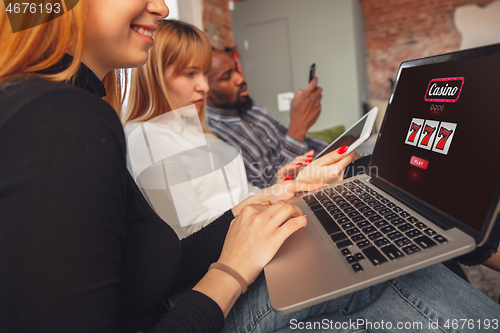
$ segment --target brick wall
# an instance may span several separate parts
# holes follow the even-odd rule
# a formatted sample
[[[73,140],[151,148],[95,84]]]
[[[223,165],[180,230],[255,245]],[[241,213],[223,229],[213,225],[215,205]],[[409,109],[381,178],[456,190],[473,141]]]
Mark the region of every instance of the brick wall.
[[[207,35],[212,46],[218,49],[222,49],[225,47],[233,47],[233,33],[232,28],[231,13],[228,8],[228,0],[203,0],[204,7],[203,20],[204,30]],[[240,0],[234,0],[234,2],[238,2]]]
[[[464,5],[471,4],[486,5],[495,0],[360,0],[365,18],[365,25],[367,60],[368,79],[370,99],[388,99],[391,91],[390,80],[395,78],[399,64],[404,60],[428,56],[457,50],[460,42],[460,35],[453,23],[454,8]],[[204,0],[204,28],[213,46],[219,49],[233,46],[233,38],[231,16],[228,6],[228,0]],[[253,0],[235,0],[235,2]]]
[[[458,50],[460,42],[460,34],[454,26],[453,21],[454,11],[456,7],[469,4],[489,4],[494,0],[361,0],[361,4],[365,18],[365,28],[367,59],[367,65],[370,95],[370,99],[388,99],[391,91],[390,79],[394,79],[400,63],[405,60],[423,57]]]

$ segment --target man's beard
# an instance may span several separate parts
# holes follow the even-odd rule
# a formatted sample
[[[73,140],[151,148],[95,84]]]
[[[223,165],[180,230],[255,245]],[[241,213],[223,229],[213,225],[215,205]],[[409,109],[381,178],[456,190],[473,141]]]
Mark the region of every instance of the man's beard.
[[[246,111],[251,109],[253,105],[253,101],[250,96],[245,96],[247,97],[243,100],[238,100],[236,106],[238,109]]]

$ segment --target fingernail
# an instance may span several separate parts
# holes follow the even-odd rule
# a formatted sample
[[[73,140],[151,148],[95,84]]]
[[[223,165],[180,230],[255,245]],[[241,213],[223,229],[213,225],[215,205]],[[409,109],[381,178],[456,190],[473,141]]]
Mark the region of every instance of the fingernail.
[[[306,160],[305,163],[311,163],[313,161],[311,160]]]
[[[348,150],[348,146],[346,145],[342,147],[337,150],[338,154],[342,155],[343,154]]]
[[[308,155],[305,157],[311,158],[315,155]]]
[[[284,180],[285,181],[287,181],[291,179],[291,176],[289,175],[285,177]]]
[[[302,163],[298,163],[295,165],[302,165]]]

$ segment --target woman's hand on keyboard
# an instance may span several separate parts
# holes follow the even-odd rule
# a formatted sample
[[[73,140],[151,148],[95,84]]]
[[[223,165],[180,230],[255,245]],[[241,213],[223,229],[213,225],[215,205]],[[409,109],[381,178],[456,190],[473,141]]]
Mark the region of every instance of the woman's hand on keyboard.
[[[255,195],[259,196],[259,202],[268,201],[274,203],[280,200],[284,200],[285,201],[290,199],[298,193],[305,192],[313,192],[318,190],[324,185],[321,183],[310,183],[294,180],[276,184],[265,189]]]
[[[294,232],[299,229],[306,226],[307,221],[299,208],[283,201],[279,201],[273,205],[268,202],[257,204],[246,205],[232,222],[227,234],[221,255],[218,261],[230,267],[239,273],[245,280],[248,284],[252,283],[262,270],[265,265],[271,260],[284,241]]]
[[[240,214],[232,221],[226,236],[221,254],[218,260],[219,266],[226,269],[210,269],[193,289],[208,296],[218,304],[226,317],[235,302],[248,285],[252,283],[260,273],[265,265],[272,259],[287,237],[299,229],[306,226],[307,220],[299,208],[284,201],[280,201],[272,205],[268,202],[257,204],[248,205],[243,208]]]
[[[234,216],[238,215],[243,207],[247,205],[252,204],[260,203],[268,201],[272,203],[275,203],[281,200],[284,201],[288,200],[295,196],[297,193],[306,192],[313,192],[321,188],[323,184],[319,183],[317,184],[298,181],[286,181],[274,185],[267,188],[258,193],[247,198],[233,208],[232,209]]]

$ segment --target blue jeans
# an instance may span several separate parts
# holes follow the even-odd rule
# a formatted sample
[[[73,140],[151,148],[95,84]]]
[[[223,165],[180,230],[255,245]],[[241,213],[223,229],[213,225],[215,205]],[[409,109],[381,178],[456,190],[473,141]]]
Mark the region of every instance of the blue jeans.
[[[296,331],[323,332],[489,332],[498,332],[500,328],[500,306],[475,288],[442,265],[438,264],[406,275],[396,279],[367,288],[309,308],[285,315],[277,315],[271,307],[263,274],[249,287],[247,292],[239,298],[227,318],[223,332],[231,333],[252,332],[292,332]]]

